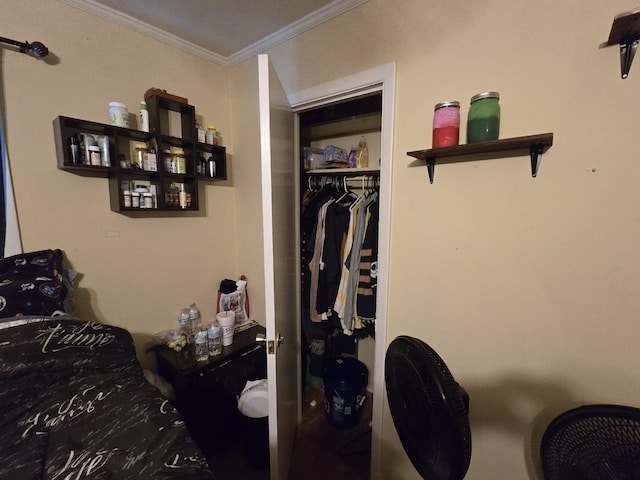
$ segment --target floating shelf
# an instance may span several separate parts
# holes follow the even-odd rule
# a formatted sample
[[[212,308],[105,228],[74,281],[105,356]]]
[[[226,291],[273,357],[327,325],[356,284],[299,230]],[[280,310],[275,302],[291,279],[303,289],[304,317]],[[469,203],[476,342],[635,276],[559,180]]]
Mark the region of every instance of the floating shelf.
[[[426,162],[428,169],[430,183],[433,183],[436,160],[440,163],[456,163],[493,158],[497,155],[490,155],[498,152],[509,153],[520,156],[529,153],[531,161],[532,176],[536,178],[542,155],[553,143],[553,133],[539,134],[492,141],[458,145],[448,147],[407,152],[407,155]]]

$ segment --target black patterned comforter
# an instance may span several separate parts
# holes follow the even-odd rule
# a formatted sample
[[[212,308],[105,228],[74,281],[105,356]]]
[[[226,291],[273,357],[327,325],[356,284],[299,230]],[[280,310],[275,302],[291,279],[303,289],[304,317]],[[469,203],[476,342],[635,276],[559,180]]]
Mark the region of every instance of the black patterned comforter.
[[[117,327],[87,322],[63,316],[20,319],[0,319],[0,438],[0,480],[168,479],[214,479],[201,452],[189,436],[181,418],[172,405],[145,378],[136,357],[132,338],[126,330]]]

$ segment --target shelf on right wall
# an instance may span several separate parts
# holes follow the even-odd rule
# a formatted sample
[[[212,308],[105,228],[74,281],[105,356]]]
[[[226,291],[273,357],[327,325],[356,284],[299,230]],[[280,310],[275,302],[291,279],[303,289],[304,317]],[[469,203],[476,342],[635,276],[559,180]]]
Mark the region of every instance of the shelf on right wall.
[[[407,155],[426,162],[429,176],[430,183],[433,183],[436,160],[440,163],[455,163],[495,158],[495,153],[501,152],[519,156],[528,152],[531,160],[532,177],[537,176],[542,154],[553,144],[553,132],[534,135],[518,137],[439,148],[414,151],[407,152]]]

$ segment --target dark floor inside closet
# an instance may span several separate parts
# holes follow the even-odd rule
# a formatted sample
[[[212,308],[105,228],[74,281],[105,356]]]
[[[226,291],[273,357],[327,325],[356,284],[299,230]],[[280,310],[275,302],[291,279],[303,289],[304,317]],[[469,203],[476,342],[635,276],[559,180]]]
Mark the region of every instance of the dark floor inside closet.
[[[326,422],[324,406],[324,395],[321,389],[310,389],[305,392],[303,407],[303,418],[297,429],[296,438],[288,480],[368,480],[370,476],[371,421],[372,401],[369,392],[364,404],[359,424],[351,428],[338,428]],[[269,468],[250,468],[245,460],[241,443],[237,438],[210,461],[212,469],[220,480],[269,480]]]

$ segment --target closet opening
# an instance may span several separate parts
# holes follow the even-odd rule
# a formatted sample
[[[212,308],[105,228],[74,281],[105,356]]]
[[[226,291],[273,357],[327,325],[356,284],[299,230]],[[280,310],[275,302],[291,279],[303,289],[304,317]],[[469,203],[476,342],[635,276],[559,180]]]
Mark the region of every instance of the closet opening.
[[[299,186],[298,190],[300,291],[300,325],[302,405],[303,418],[298,430],[295,450],[299,450],[304,441],[324,442],[325,452],[317,457],[316,461],[332,462],[338,475],[349,471],[350,478],[370,478],[371,448],[371,429],[375,350],[375,338],[380,170],[388,167],[381,165],[382,91],[374,91],[298,112],[299,152]],[[324,385],[332,373],[326,369],[336,360],[345,357],[355,359],[366,368],[367,375],[363,384],[362,395],[345,396],[333,385]],[[349,166],[349,154],[357,149],[364,136],[368,151],[367,166]],[[335,379],[346,389],[355,385],[346,385],[347,379]],[[345,397],[336,404],[332,399],[334,394]],[[295,453],[291,473],[297,468]],[[301,432],[316,439],[301,438]],[[324,392],[327,386],[334,392]]]

